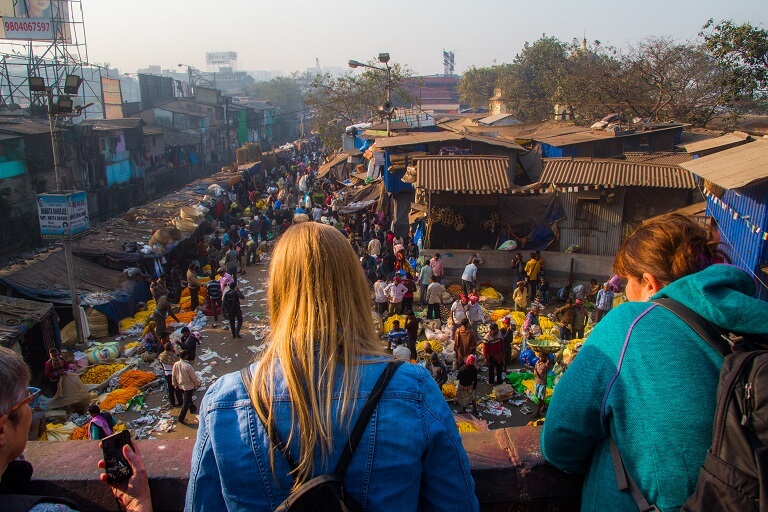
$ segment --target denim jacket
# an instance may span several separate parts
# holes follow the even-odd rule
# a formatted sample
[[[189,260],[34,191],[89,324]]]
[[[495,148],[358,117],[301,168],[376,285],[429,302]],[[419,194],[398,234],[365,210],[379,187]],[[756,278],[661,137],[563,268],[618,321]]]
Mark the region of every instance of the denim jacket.
[[[346,491],[368,511],[477,511],[479,507],[468,459],[452,414],[440,391],[431,376],[419,365],[404,364],[400,367],[388,385],[368,425],[345,476]],[[287,462],[279,452],[275,453],[275,475],[271,470],[269,458],[270,441],[265,428],[257,417],[238,372],[221,378],[210,388],[203,399],[186,500],[185,511],[271,511],[287,498],[293,483]],[[350,425],[334,424],[334,448],[325,464],[316,449],[314,476],[332,472],[362,407],[387,363],[372,362],[358,367],[361,373],[360,386],[355,398],[355,411]],[[287,440],[290,428],[290,401],[278,369],[275,386],[276,396],[274,403],[277,429],[281,439]],[[298,442],[288,446],[293,460],[299,460]]]

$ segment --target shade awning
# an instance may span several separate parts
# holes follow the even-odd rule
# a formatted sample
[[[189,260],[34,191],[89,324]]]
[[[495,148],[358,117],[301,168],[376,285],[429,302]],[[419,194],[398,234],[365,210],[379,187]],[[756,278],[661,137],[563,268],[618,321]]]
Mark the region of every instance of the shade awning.
[[[504,193],[515,188],[513,173],[510,169],[510,159],[506,157],[474,156],[448,156],[444,157],[421,157],[416,160],[416,180],[413,186],[433,192],[448,191],[452,192],[481,194]]]

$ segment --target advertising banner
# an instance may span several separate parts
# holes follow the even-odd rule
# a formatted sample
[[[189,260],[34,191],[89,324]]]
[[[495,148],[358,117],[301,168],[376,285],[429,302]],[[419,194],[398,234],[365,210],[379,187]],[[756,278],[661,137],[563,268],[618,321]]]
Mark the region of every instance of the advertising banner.
[[[88,230],[90,226],[88,213],[86,193],[82,191],[77,192],[58,194],[41,194],[37,195],[38,213],[42,239],[68,239]]]
[[[119,79],[115,78],[101,77],[102,97],[104,108],[104,115],[105,119],[119,119],[124,117],[122,106],[123,103],[121,89],[121,85]]]
[[[0,26],[0,39],[52,41],[56,40],[71,43],[69,0],[0,0],[0,15],[2,19]]]

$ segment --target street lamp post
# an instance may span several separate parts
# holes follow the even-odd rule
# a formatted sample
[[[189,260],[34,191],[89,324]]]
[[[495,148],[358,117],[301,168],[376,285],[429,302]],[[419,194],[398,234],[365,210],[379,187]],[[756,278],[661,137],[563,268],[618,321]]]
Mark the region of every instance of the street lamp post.
[[[380,53],[378,57],[379,62],[383,63],[385,66],[384,68],[365,64],[355,60],[349,60],[348,64],[350,68],[364,67],[385,72],[386,74],[386,86],[385,84],[386,100],[384,105],[379,106],[379,112],[384,113],[386,117],[386,125],[387,137],[390,137],[390,126],[392,114],[394,109],[391,100],[391,90],[392,86],[391,75],[391,69],[388,64],[390,57],[388,53]]]
[[[43,77],[29,77],[30,89],[31,93],[45,93],[47,101],[47,110],[52,146],[56,192],[61,194],[62,186],[60,167],[60,159],[56,129],[56,117],[76,117],[94,103],[74,107],[70,95],[76,95],[83,80],[82,78],[76,75],[67,75],[65,82],[64,95],[59,95],[58,99],[54,104],[53,88],[45,85]],[[72,302],[72,310],[78,342],[83,345],[86,340],[84,335],[79,300],[75,278],[75,272],[71,246],[71,236],[66,232],[63,240],[64,246],[65,260]]]

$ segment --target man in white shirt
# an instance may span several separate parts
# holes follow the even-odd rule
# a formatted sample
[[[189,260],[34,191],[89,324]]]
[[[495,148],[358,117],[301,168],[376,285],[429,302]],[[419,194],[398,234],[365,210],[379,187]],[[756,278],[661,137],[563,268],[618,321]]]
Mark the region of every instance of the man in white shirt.
[[[431,277],[433,276],[433,270],[431,266],[426,264],[421,267],[418,279],[420,287],[420,305],[423,306],[427,303],[426,296],[426,292],[429,285],[431,281]]]
[[[378,312],[381,316],[387,308],[388,299],[386,290],[387,284],[382,275],[379,274],[376,281],[373,286],[375,297],[374,299],[377,313]]]
[[[430,281],[431,281],[426,291],[426,300],[428,305],[427,314],[427,319],[440,319],[440,305],[442,301],[442,296],[445,291],[445,289],[442,284],[437,281],[437,276],[431,274]]]
[[[389,312],[392,314],[400,314],[401,312],[403,298],[408,289],[401,282],[400,277],[395,277],[391,283],[385,287],[385,292],[389,298]]]
[[[464,293],[467,295],[476,288],[477,272],[477,265],[479,265],[479,259],[473,259],[471,263],[466,266],[462,275],[462,282]]]
[[[377,257],[381,255],[381,243],[378,239],[374,237],[369,242],[367,247],[369,255],[370,254]]]
[[[463,319],[469,319],[469,301],[467,295],[462,295],[460,299],[454,302],[451,308],[452,325],[451,330],[451,339],[455,339],[455,332],[461,324]]]

